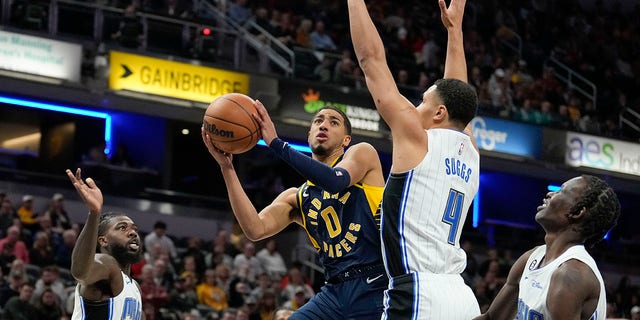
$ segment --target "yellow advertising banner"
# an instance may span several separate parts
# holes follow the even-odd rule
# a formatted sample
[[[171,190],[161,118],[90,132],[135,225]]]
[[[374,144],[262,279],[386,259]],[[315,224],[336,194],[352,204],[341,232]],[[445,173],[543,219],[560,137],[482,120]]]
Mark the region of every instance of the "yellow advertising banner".
[[[241,73],[171,61],[115,51],[110,51],[110,62],[111,70],[109,80],[109,87],[113,90],[127,90],[182,99],[209,103],[219,96],[232,92],[248,94],[249,86],[249,74]]]

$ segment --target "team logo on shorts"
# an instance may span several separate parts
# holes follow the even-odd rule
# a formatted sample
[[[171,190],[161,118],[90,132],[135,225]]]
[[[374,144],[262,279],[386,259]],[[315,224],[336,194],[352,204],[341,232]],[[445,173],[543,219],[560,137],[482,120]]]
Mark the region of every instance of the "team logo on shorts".
[[[465,146],[464,143],[461,143],[458,151],[458,155],[461,155],[463,151]]]

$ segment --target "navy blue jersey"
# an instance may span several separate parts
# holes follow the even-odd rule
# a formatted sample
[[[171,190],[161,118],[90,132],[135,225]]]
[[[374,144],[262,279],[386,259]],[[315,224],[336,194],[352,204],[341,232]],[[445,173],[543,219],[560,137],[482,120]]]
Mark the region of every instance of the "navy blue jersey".
[[[325,191],[308,180],[298,189],[297,198],[302,217],[302,222],[312,244],[319,253],[321,263],[325,268],[325,278],[329,279],[346,269],[356,266],[382,263],[382,259],[380,239],[380,218],[379,205],[382,199],[383,187],[370,186],[358,183],[334,194]]]

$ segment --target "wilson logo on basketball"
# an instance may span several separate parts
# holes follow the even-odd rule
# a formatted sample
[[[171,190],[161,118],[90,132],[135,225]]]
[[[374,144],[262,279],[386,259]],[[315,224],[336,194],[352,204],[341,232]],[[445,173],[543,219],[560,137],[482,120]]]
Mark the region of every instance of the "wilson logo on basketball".
[[[234,133],[233,131],[221,130],[217,128],[215,124],[211,124],[205,121],[203,121],[203,126],[205,130],[209,133],[213,135],[219,136],[221,137],[234,138]]]

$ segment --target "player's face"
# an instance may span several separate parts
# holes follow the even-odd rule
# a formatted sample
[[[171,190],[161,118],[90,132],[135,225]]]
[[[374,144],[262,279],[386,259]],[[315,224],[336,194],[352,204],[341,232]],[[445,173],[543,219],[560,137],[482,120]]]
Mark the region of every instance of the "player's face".
[[[569,211],[582,195],[586,187],[586,181],[581,177],[576,177],[564,183],[561,187],[561,189],[555,192],[549,192],[543,200],[543,203],[537,208],[537,212],[535,218],[538,223],[544,228],[554,226],[563,225],[567,224]]]
[[[318,112],[313,119],[311,127],[308,136],[308,142],[314,154],[321,155],[327,155],[337,148],[345,148],[350,141],[350,136],[346,134],[345,124],[341,114],[334,110],[329,109],[325,109]]]
[[[107,234],[108,244],[108,250],[111,254],[120,264],[126,265],[139,261],[143,253],[137,226],[133,222],[129,217],[123,216],[117,216],[112,219],[110,228]]]

